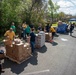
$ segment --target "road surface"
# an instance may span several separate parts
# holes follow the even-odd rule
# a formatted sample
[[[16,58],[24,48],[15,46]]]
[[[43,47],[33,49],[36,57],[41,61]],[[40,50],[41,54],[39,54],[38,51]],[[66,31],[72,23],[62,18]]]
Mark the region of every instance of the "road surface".
[[[59,37],[55,37],[54,39],[54,43],[50,43],[46,42],[44,47],[43,47],[40,49],[36,50],[35,54],[28,60],[19,65],[20,64],[16,64],[16,63],[9,60],[8,59],[2,60],[4,69],[5,72],[0,75],[76,75],[76,27],[73,34],[73,36],[61,34],[59,34]]]

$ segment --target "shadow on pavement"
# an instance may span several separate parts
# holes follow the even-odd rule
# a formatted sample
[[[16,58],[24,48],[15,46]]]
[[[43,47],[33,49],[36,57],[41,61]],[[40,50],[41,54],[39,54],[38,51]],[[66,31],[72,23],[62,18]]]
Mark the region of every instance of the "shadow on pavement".
[[[18,64],[12,61],[7,59],[8,58],[4,59],[3,68],[5,69],[10,68],[13,73],[18,74],[19,74],[24,71],[24,68],[25,70],[28,65],[28,63],[32,64],[33,65],[37,65],[38,64],[37,55],[38,55],[36,51],[33,55],[32,57],[31,55],[31,58],[27,60],[20,64]]]
[[[72,35],[73,38],[76,38],[76,36],[74,36]]]
[[[75,29],[74,31],[76,31]]]
[[[37,52],[44,53],[47,51],[47,48],[44,44],[44,46],[38,49],[36,49]]]
[[[61,33],[59,34],[65,35],[69,35],[69,33]]]
[[[52,44],[52,46],[54,46],[58,45],[58,43],[54,41],[50,44]]]
[[[10,69],[12,73],[14,73],[18,75],[19,74],[25,70],[26,70],[26,66],[27,68],[29,63],[33,65],[37,65],[38,63],[37,56],[38,58],[38,52],[43,53],[45,53],[47,51],[47,47],[45,46],[41,47],[43,48],[37,49],[36,50],[33,55],[32,55],[30,59],[27,60],[20,64],[16,64],[18,63],[12,61],[7,58],[4,59],[4,63],[2,64],[4,69]]]
[[[57,34],[55,34],[55,37],[59,37],[59,35]]]

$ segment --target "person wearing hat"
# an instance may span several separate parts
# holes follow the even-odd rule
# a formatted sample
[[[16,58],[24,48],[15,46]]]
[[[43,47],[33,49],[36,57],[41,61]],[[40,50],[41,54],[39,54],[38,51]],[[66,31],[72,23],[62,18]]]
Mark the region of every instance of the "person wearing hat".
[[[10,40],[13,40],[15,36],[15,34],[12,28],[9,29],[9,30],[5,32],[4,36],[7,37],[9,37]]]

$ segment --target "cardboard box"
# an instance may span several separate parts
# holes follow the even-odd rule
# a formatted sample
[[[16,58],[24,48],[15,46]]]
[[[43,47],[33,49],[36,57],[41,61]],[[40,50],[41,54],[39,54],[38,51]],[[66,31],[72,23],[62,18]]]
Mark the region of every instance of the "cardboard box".
[[[30,55],[31,53],[31,47],[24,47],[25,54],[26,54]]]
[[[19,38],[15,38],[17,39],[14,39],[15,44],[20,44],[21,40]]]
[[[31,47],[27,48],[27,53],[30,55],[32,52]]]
[[[51,39],[52,35],[51,33],[45,33],[45,41],[50,41],[52,38]]]
[[[25,43],[24,46],[24,47],[28,47],[26,48],[30,47],[30,44],[29,43]]]
[[[13,46],[6,45],[5,47],[6,49],[6,55],[8,56],[12,56],[13,54]]]
[[[12,40],[8,39],[9,40],[3,40],[4,44],[7,45],[12,45]]]
[[[20,62],[28,58],[29,57],[30,57],[31,52],[31,48],[29,43],[25,43],[25,46],[22,42],[22,44],[13,44],[13,46],[12,47],[7,45],[6,46],[6,55],[11,58],[11,59],[16,60],[19,62]]]
[[[24,58],[22,57],[14,57],[15,60],[20,61],[24,60]]]
[[[18,45],[14,44],[13,47],[13,51],[14,49],[13,53],[19,56],[20,54],[24,53],[23,46],[25,45],[22,44]]]
[[[14,49],[15,47],[14,53],[13,51],[14,57],[13,58],[18,61],[21,61],[27,58],[30,54],[28,52],[30,51],[27,49],[30,49],[30,46],[28,43],[26,43],[24,48],[24,45],[18,45],[20,46],[16,45],[13,45]]]

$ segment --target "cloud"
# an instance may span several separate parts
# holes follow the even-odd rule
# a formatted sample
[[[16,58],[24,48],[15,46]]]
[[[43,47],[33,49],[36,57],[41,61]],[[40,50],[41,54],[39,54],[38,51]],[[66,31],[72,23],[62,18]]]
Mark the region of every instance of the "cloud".
[[[72,0],[61,0],[59,1],[55,0],[53,1],[57,1],[57,2],[60,7],[59,12],[63,12],[67,14],[69,14],[76,15],[76,4],[75,6],[76,2],[75,0],[74,1]]]
[[[60,5],[60,7],[66,7],[75,6],[71,3],[72,2],[61,0],[58,2],[58,5]]]
[[[58,12],[63,12],[67,14],[69,14],[76,15],[76,0],[52,0],[53,3],[56,3],[57,1],[57,3],[60,7]],[[47,0],[47,1],[48,1],[49,0]]]

